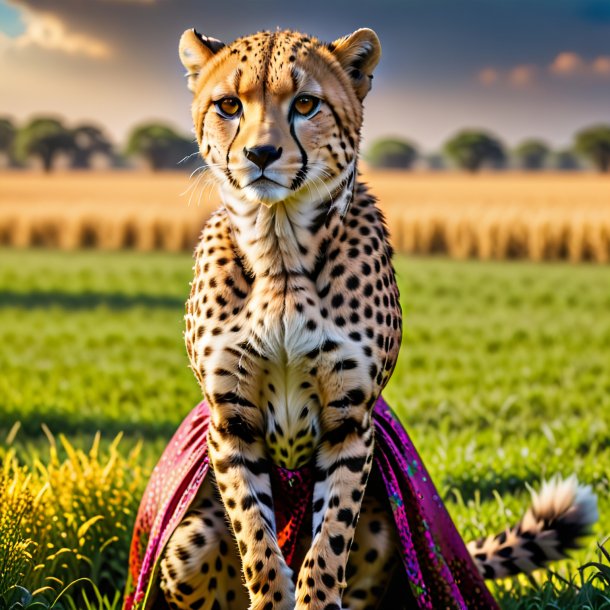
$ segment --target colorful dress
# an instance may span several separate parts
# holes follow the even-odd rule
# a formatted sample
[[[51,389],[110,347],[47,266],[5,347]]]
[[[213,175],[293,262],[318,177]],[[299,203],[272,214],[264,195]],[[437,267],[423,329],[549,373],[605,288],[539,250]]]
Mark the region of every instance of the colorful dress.
[[[393,580],[399,583],[399,589],[392,588],[394,607],[436,610],[497,610],[498,606],[487,589],[406,431],[383,399],[379,398],[374,408],[373,418],[375,430],[374,468],[387,494],[397,529],[404,577]],[[158,582],[159,565],[163,550],[176,526],[180,523],[196,495],[210,468],[207,447],[207,430],[210,416],[207,404],[203,401],[187,416],[170,442],[152,474],[138,511],[130,553],[130,571],[124,610],[149,610],[155,608],[155,600],[161,600]],[[313,477],[309,466],[293,471],[273,466],[271,475],[276,516],[278,541],[288,564],[298,573],[299,566],[291,565],[301,528],[310,527],[307,518],[313,492]]]

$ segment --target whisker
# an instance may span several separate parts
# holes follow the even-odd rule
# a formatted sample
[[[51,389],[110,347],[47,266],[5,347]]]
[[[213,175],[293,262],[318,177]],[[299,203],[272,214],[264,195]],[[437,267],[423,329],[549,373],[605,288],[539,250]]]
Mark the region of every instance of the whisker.
[[[194,189],[201,179],[205,174],[205,167],[203,172],[202,170],[195,178],[192,178],[192,174],[189,180],[189,185],[180,195],[180,196],[184,196],[188,193]]]
[[[190,184],[179,196],[184,196],[197,187],[199,184],[200,179],[205,173],[213,168],[224,169],[224,164],[216,163],[205,163],[205,164],[197,168],[190,174],[189,179]]]
[[[186,156],[177,163],[177,165],[179,165],[185,162],[194,156],[198,156],[200,153],[200,151],[198,150]]]
[[[194,174],[200,171],[207,169],[207,165],[203,165],[198,167],[190,173],[189,179],[193,177]]]
[[[332,206],[334,202],[334,200],[332,194],[330,190],[324,181],[318,176],[313,176],[313,182],[316,186],[317,189],[317,182],[321,182],[319,183],[325,188]]]
[[[200,200],[202,197],[205,202],[208,199],[211,194],[213,189],[216,185],[215,181],[211,180],[209,180],[203,185],[201,194],[200,195]],[[206,193],[206,188],[209,192],[210,193]],[[200,202],[199,201],[198,204],[198,208],[200,204]]]
[[[204,173],[200,173],[192,186],[190,196],[189,195],[188,207],[190,207],[193,196],[193,195],[196,191],[198,186],[205,174]]]

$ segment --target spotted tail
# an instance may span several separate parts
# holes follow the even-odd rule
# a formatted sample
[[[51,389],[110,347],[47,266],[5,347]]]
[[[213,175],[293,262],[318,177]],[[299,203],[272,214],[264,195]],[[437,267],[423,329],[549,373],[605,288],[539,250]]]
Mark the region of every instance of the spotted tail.
[[[549,562],[567,557],[569,550],[579,548],[579,539],[590,533],[593,525],[598,519],[597,499],[590,486],[579,485],[576,476],[573,475],[564,480],[557,476],[543,483],[539,492],[532,491],[531,505],[518,525],[499,534],[468,543],[468,549],[483,576],[489,579],[497,579],[521,573],[527,573],[544,566]]]

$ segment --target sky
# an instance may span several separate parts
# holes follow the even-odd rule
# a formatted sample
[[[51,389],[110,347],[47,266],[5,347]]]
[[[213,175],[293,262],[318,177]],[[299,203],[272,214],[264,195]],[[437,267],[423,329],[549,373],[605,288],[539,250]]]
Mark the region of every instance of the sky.
[[[491,131],[511,146],[528,137],[537,137],[560,149],[569,145],[576,130],[594,123],[610,123],[610,0],[213,0],[0,0],[0,113],[21,122],[37,114],[60,114],[72,126],[85,121],[100,124],[120,143],[132,126],[150,119],[167,121],[183,131],[191,130],[190,99],[177,53],[179,36],[190,27],[226,42],[261,29],[292,28],[329,42],[360,27],[372,27],[382,40],[383,56],[375,74],[373,89],[365,102],[365,143],[386,135],[408,137],[424,151],[437,151],[445,140],[461,128],[481,128]]]

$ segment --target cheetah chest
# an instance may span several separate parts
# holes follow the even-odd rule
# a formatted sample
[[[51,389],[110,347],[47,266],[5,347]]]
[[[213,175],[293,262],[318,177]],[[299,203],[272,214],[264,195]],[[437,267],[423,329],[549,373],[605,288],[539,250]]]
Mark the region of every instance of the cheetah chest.
[[[259,404],[265,415],[265,437],[269,455],[273,462],[283,468],[296,469],[310,462],[320,437],[320,424],[319,420],[321,408],[317,365],[316,348],[320,335],[311,328],[319,323],[302,315],[295,307],[291,307],[291,299],[286,299],[286,307],[279,320],[265,319],[263,326],[269,330],[262,335],[262,344],[266,358],[260,372]]]

